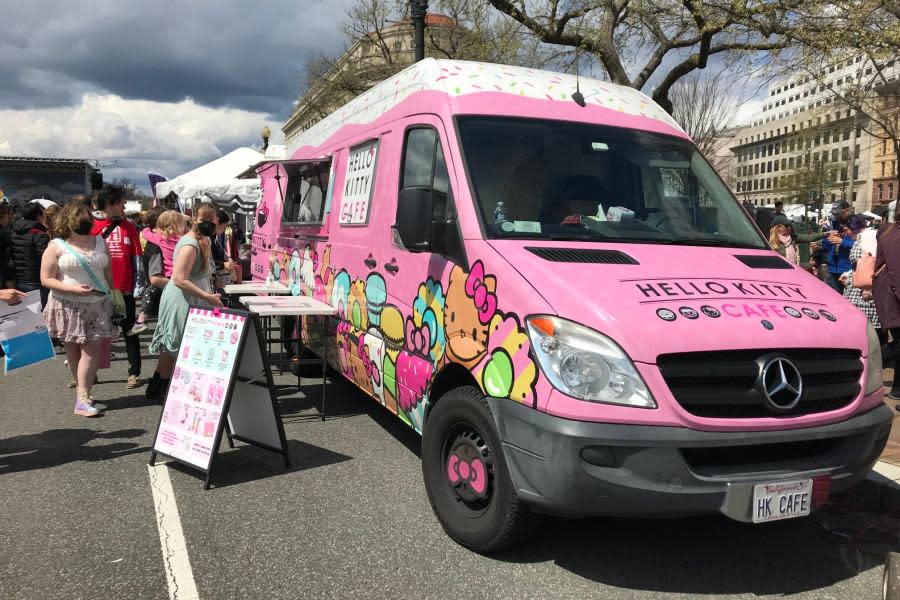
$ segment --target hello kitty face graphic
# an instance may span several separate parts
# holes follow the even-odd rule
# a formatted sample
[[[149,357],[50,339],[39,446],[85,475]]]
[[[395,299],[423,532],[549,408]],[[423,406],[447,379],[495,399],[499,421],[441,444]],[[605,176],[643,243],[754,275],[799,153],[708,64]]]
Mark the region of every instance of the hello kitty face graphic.
[[[486,354],[489,332],[489,324],[496,310],[497,300],[494,294],[496,287],[496,277],[485,275],[483,264],[477,260],[468,276],[458,265],[451,271],[444,312],[444,326],[447,342],[447,353],[450,360],[471,368]]]

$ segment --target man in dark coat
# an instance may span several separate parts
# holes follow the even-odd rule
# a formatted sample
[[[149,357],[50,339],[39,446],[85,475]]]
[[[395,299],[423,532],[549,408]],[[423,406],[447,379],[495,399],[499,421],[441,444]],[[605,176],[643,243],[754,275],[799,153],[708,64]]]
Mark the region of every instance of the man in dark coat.
[[[49,292],[47,288],[42,287],[40,281],[40,267],[43,254],[49,244],[50,238],[43,221],[43,206],[37,202],[29,202],[23,208],[20,219],[13,224],[11,238],[15,271],[15,288],[24,292],[40,290],[41,294],[42,306],[46,304]]]
[[[13,255],[12,244],[9,233],[9,228],[13,215],[12,207],[7,201],[0,203],[0,288],[7,289],[14,287],[15,271],[13,260]]]
[[[874,275],[873,296],[879,320],[883,328],[890,331],[892,340],[885,354],[885,358],[895,370],[895,380],[887,396],[893,399],[900,399],[900,338],[900,298],[895,290],[900,290],[900,224],[895,222],[880,231],[877,238],[877,251]]]

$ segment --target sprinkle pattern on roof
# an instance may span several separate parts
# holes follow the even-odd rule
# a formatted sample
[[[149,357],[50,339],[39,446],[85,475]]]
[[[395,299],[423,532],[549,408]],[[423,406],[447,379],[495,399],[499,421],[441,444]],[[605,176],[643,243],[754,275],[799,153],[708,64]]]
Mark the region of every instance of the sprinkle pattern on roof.
[[[300,147],[321,145],[341,127],[350,124],[364,124],[374,121],[407,97],[417,92],[429,90],[443,92],[452,97],[483,92],[497,92],[550,101],[572,102],[571,95],[576,89],[575,76],[554,72],[488,63],[433,59],[429,58],[414,64],[351,101],[298,136],[288,155]],[[673,118],[644,94],[635,89],[589,78],[580,77],[580,88],[587,104],[660,121],[677,130],[683,131]]]

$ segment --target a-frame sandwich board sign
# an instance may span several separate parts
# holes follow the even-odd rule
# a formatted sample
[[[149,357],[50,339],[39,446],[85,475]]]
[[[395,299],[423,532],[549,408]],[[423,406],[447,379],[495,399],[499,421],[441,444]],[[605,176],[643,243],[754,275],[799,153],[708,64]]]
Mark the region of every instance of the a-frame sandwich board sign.
[[[206,476],[204,488],[208,490],[212,471],[224,430],[232,447],[235,439],[284,455],[285,468],[289,468],[288,448],[280,412],[278,408],[271,371],[262,347],[263,334],[256,314],[240,310],[191,306],[188,313],[184,333],[152,447],[150,465],[154,465],[157,454],[203,472]]]

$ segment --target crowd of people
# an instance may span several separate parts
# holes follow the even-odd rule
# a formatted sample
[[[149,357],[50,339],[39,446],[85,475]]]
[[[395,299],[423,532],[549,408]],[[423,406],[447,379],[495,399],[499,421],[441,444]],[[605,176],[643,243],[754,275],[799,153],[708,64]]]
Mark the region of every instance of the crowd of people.
[[[75,394],[74,414],[93,418],[103,413],[90,393],[100,367],[108,366],[113,338],[123,338],[128,362],[127,390],[142,387],[141,334],[148,330],[148,320],[158,318],[148,349],[160,357],[145,390],[146,397],[158,400],[165,392],[172,373],[189,305],[222,306],[221,286],[235,276],[236,268],[225,248],[224,234],[231,221],[229,214],[207,202],[194,209],[192,221],[179,211],[154,208],[137,215],[125,215],[125,191],[119,186],[107,186],[92,199],[80,195],[62,207],[29,202],[16,214],[10,203],[0,203],[0,300],[15,305],[29,292],[39,291],[47,327],[55,343],[64,348]],[[900,209],[885,223],[866,220],[843,201],[832,210],[831,216],[804,232],[795,231],[795,222],[783,213],[781,203],[776,204],[769,232],[769,244],[786,260],[809,271],[846,298],[866,316],[880,337],[885,366],[900,367]],[[900,399],[900,380],[887,392],[890,398]],[[859,274],[858,280],[875,282],[864,285],[854,281],[861,264],[871,272]],[[242,242],[243,234],[235,225],[233,235]],[[805,265],[800,257],[809,251]]]
[[[113,339],[123,339],[128,363],[127,391],[142,387],[141,334],[147,331],[149,319],[158,319],[149,347],[151,352],[160,354],[157,366],[144,391],[147,398],[159,400],[165,392],[174,365],[189,305],[222,306],[220,291],[213,284],[230,281],[238,269],[225,248],[224,234],[231,221],[229,213],[207,202],[194,209],[192,221],[179,211],[154,208],[138,215],[125,215],[125,191],[119,186],[107,186],[93,198],[79,196],[63,206],[46,208],[39,202],[27,202],[17,213],[9,203],[0,203],[0,300],[12,305],[21,302],[27,292],[39,291],[48,332],[56,345],[63,347],[72,379],[68,386],[75,389],[74,415],[94,418],[103,414],[91,393],[99,369],[109,366]],[[235,226],[235,237],[244,236]]]
[[[900,246],[895,242],[900,241],[900,209],[887,219],[874,219],[855,213],[848,202],[842,201],[833,208],[830,216],[806,227],[807,232],[796,232],[794,221],[784,214],[782,202],[776,202],[769,233],[770,246],[788,261],[807,270],[842,295],[864,314],[877,332],[882,345],[882,355],[885,366],[897,369],[900,365]],[[860,278],[865,284],[854,283],[854,278],[860,265],[865,265],[870,272]],[[888,397],[900,400],[900,379],[888,393]],[[800,257],[808,251],[808,258],[804,264]]]

